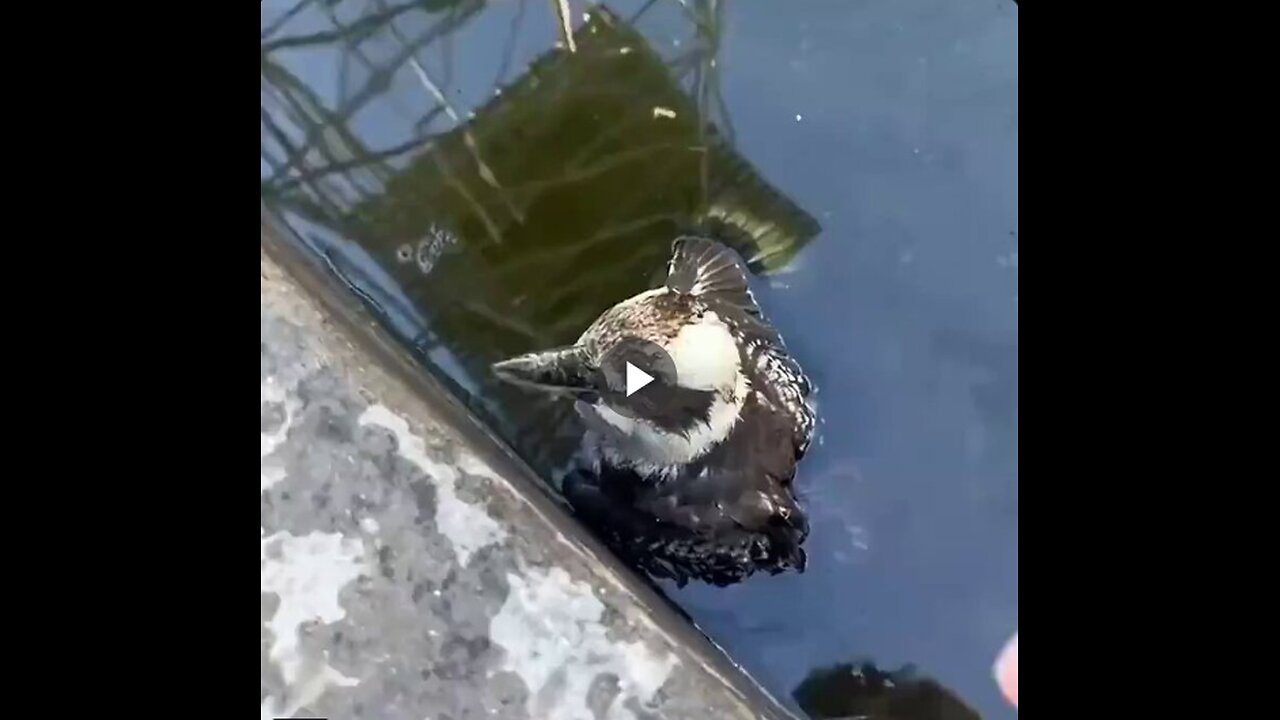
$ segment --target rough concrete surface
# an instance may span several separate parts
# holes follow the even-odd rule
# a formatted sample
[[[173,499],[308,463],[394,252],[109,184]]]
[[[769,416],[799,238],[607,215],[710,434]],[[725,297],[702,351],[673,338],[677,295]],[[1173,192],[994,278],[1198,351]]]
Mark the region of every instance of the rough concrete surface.
[[[429,407],[338,332],[306,294],[264,254],[262,261],[261,346],[261,717],[302,717],[449,720],[505,718],[568,720],[758,717],[719,673],[657,624],[614,573],[594,560],[434,418]]]

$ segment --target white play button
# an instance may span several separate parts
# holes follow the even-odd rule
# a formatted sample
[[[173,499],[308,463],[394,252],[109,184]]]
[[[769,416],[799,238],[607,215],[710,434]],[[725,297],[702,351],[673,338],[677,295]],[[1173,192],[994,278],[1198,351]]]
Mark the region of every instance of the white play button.
[[[636,367],[630,362],[625,362],[626,382],[626,396],[629,397],[652,382],[654,377]]]
[[[600,386],[604,398],[613,398],[609,403],[611,409],[631,419],[641,418],[664,422],[669,422],[671,413],[667,408],[680,401],[679,381],[674,364],[663,348],[652,342],[624,334],[596,363],[602,382]]]

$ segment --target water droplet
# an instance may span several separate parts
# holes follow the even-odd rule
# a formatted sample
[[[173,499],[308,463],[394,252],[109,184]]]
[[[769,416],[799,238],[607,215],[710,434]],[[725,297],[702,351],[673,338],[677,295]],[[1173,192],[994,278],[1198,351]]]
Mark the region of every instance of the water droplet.
[[[802,115],[800,114],[796,114],[795,117],[796,122],[800,122],[802,119]]]

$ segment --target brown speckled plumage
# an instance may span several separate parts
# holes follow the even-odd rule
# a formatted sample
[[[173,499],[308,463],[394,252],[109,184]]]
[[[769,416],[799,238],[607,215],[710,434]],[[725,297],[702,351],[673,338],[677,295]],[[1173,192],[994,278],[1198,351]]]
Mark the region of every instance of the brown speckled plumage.
[[[600,315],[583,334],[578,343],[589,346],[602,358],[619,339],[630,336],[664,345],[677,335],[690,320],[701,316],[701,310],[695,307],[695,300],[689,296],[666,293],[645,293],[613,306]]]

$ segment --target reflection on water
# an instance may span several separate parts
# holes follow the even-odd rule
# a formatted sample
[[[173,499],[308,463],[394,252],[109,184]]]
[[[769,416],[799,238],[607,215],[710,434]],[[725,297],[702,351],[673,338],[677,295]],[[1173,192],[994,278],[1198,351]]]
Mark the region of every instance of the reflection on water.
[[[682,0],[616,2],[574,17],[571,52],[554,2],[458,0],[264,0],[262,7],[262,198],[433,371],[553,483],[581,431],[569,407],[497,382],[485,370],[494,359],[571,341],[603,309],[659,280],[673,235],[694,228],[723,237],[751,260],[763,306],[817,382],[825,428],[797,478],[813,516],[809,572],[794,578],[762,578],[728,590],[666,588],[675,601],[781,699],[809,672],[865,653],[925,667],[990,717],[1010,716],[986,678],[993,653],[1016,626],[1016,9],[1002,1],[968,9],[936,0],[817,3],[786,13],[771,5]]]
[[[282,129],[298,106],[312,111],[299,119],[355,117],[359,112],[341,92],[326,112],[313,88],[301,88],[270,52],[264,59],[264,127],[271,142],[263,156],[304,154],[310,138],[323,165],[298,171],[280,164],[264,182],[264,197],[306,220],[316,245],[329,245],[341,254],[342,238],[355,244],[429,320],[413,340],[427,352],[445,347],[465,372],[450,379],[480,391],[473,393],[535,467],[547,475],[564,462],[580,431],[565,403],[548,403],[494,383],[486,368],[494,361],[529,349],[569,343],[601,311],[625,295],[645,289],[666,260],[671,239],[680,231],[698,229],[732,239],[760,272],[779,268],[819,231],[815,220],[767,185],[722,135],[714,93],[714,34],[705,29],[715,18],[705,6],[706,18],[691,27],[706,42],[689,57],[662,58],[639,32],[604,8],[595,9],[576,32],[575,52],[550,49],[472,110],[463,110],[443,92],[451,73],[438,73],[396,47],[412,45],[395,21],[408,19],[398,8],[384,10],[389,46],[381,54],[407,64],[406,80],[418,82],[417,95],[448,119],[445,130],[393,145],[391,151],[369,152],[355,133],[319,125],[295,127],[303,148]],[[431,27],[451,28],[476,8],[459,2]],[[424,30],[422,55],[449,36]],[[505,51],[498,77],[507,77],[512,61]],[[377,55],[366,39],[356,57]],[[372,30],[363,19],[346,25]],[[362,99],[363,88],[346,93]]]

